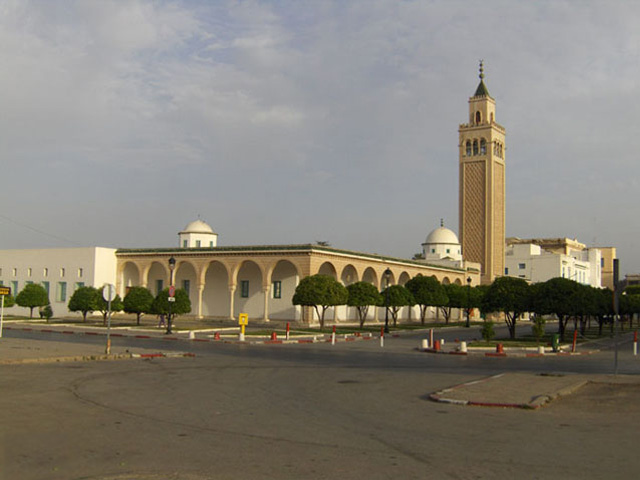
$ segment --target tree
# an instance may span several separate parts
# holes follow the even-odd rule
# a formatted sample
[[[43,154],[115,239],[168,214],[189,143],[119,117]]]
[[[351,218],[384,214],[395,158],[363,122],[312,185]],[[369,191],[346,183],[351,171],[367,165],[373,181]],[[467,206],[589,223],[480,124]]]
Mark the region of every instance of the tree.
[[[152,304],[150,313],[161,315],[167,315],[167,321],[170,322],[175,316],[191,312],[191,303],[187,292],[183,289],[175,289],[175,302],[169,302],[169,288],[164,288],[155,298]],[[171,311],[171,315],[169,317],[169,307]]]
[[[582,310],[580,285],[576,282],[566,278],[556,277],[539,284],[534,289],[534,296],[532,299],[532,308],[537,314],[544,315],[555,315],[558,319],[561,341],[563,341],[567,323],[571,316],[579,314]]]
[[[421,324],[425,323],[427,309],[432,306],[439,307],[444,307],[449,303],[449,298],[446,293],[445,288],[435,277],[427,277],[419,274],[409,280],[405,285],[406,289],[411,293],[415,302],[420,308],[420,314]],[[448,316],[447,321],[448,324]]]
[[[466,309],[470,301],[470,294],[468,288],[470,288],[455,284],[444,285],[445,292],[448,298],[448,302],[445,306],[439,307],[445,318],[445,322],[448,323],[451,316],[451,312],[453,308]]]
[[[324,319],[325,313],[328,308],[346,304],[349,296],[347,289],[340,283],[332,277],[327,275],[316,274],[302,279],[296,288],[292,301],[293,305],[309,306],[313,306],[319,318],[321,330],[324,326]]]
[[[103,324],[106,324],[109,310],[108,311],[109,306],[107,301],[104,298],[101,290],[98,290],[98,295],[96,301],[96,309],[102,313],[103,319]],[[111,312],[118,312],[123,310],[124,306],[123,301],[117,293],[114,298],[111,302]]]
[[[90,286],[83,286],[76,289],[69,301],[68,306],[69,311],[76,312],[81,312],[83,317],[83,322],[86,322],[86,317],[89,312],[92,312],[97,309],[97,303],[98,299],[101,295],[99,291],[95,288]]]
[[[4,307],[7,308],[11,307],[15,305],[15,297],[11,295],[5,295],[4,298]]]
[[[383,305],[391,312],[394,326],[395,328],[397,325],[397,317],[398,313],[402,307],[415,305],[415,301],[411,293],[406,287],[399,285],[392,285],[381,292],[383,300]]]
[[[505,316],[505,323],[507,324],[511,340],[515,338],[515,331],[517,321],[524,312],[529,311],[531,302],[529,292],[529,287],[526,281],[520,278],[504,276],[496,278],[487,291],[484,301],[484,310],[488,312],[503,312]]]
[[[30,318],[33,318],[33,309],[37,307],[42,307],[47,305],[50,303],[46,289],[41,285],[31,283],[33,284],[27,284],[23,289],[16,297],[15,302],[22,307],[30,308]]]
[[[44,307],[40,309],[40,314],[41,318],[45,318],[47,322],[47,324],[53,315],[53,310],[50,304],[49,304]]]
[[[142,315],[150,312],[154,299],[153,295],[146,287],[137,286],[130,289],[125,296],[123,306],[124,311],[128,313],[136,313],[136,321],[137,325],[140,325],[140,320]]]
[[[360,328],[362,328],[365,322],[369,307],[380,305],[382,301],[382,297],[375,286],[370,283],[361,281],[349,285],[346,287],[348,294],[347,305],[349,306],[356,307],[360,323]]]

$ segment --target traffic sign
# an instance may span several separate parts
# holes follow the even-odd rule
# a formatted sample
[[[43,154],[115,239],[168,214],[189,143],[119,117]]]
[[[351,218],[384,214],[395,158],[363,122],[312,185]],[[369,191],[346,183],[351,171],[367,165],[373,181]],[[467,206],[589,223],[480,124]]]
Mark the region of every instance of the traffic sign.
[[[11,288],[9,287],[4,286],[0,286],[0,295],[11,295]]]
[[[174,287],[173,285],[169,287],[169,297],[175,297],[175,285]]]
[[[116,295],[116,290],[114,285],[112,284],[107,284],[103,287],[102,294],[105,301],[109,302],[114,300]]]
[[[242,314],[239,314],[238,324],[242,326],[244,326],[248,325],[248,314],[244,313],[240,313]]]

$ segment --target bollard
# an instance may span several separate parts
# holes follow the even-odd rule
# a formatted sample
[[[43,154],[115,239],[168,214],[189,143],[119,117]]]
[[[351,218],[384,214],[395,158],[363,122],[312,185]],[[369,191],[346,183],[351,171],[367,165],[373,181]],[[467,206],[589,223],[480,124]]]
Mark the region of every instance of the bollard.
[[[445,345],[445,339],[440,339],[440,345],[443,346]]]
[[[380,340],[380,346],[383,347],[384,347],[384,327],[381,327]]]
[[[543,346],[538,346],[538,354],[544,355],[545,351],[545,347]]]
[[[334,345],[336,344],[336,328],[334,324],[331,338],[331,344]]]
[[[220,334],[219,332],[215,332],[214,336],[214,340],[219,340],[221,339]]]
[[[245,340],[245,334],[241,332],[240,331],[238,338],[238,339],[240,342],[244,342]]]
[[[429,349],[429,344],[428,339],[422,339],[421,346],[422,350],[426,350]]]
[[[193,331],[189,331],[189,340],[194,340],[195,338],[195,333]]]
[[[637,329],[634,333],[634,340],[633,351],[633,355],[635,356],[637,355],[638,347],[638,334]]]
[[[430,329],[429,332],[429,344],[432,345],[434,344],[433,335],[433,329]]]
[[[461,341],[460,344],[460,352],[465,353],[467,353],[467,342],[465,341]]]
[[[434,349],[437,353],[438,352],[441,350],[441,346],[439,341],[435,341],[434,344]]]
[[[273,341],[277,340],[277,334],[274,330],[271,334],[270,339]]]
[[[499,343],[496,346],[496,353],[499,354],[504,354],[503,344]]]
[[[577,330],[574,330],[573,340],[572,347],[572,353],[575,353],[576,349],[577,337]]]
[[[290,336],[290,324],[291,323],[287,322],[286,327],[286,340],[289,340]]]

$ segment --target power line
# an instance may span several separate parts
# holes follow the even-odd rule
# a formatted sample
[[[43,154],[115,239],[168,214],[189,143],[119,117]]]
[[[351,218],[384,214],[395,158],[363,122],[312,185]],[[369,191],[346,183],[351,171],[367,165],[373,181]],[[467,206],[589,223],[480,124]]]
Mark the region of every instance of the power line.
[[[76,242],[63,237],[58,236],[38,229],[29,225],[22,223],[5,216],[5,215],[0,214],[0,218],[11,223],[32,231],[48,237],[52,238],[68,243],[78,246],[82,246]]]

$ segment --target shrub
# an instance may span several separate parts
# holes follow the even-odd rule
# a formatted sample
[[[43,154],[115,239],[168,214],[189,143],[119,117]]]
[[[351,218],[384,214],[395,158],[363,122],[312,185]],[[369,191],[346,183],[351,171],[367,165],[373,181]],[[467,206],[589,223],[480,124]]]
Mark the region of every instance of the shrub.
[[[494,328],[493,327],[494,323],[491,321],[485,321],[482,326],[481,333],[482,336],[485,341],[490,341],[494,338],[495,334]]]

